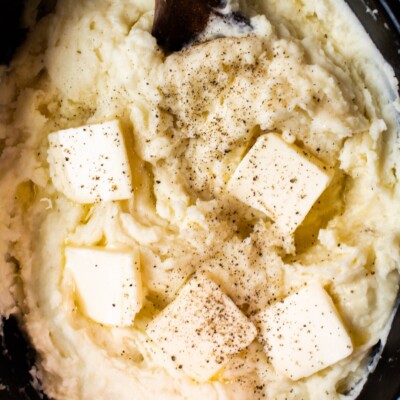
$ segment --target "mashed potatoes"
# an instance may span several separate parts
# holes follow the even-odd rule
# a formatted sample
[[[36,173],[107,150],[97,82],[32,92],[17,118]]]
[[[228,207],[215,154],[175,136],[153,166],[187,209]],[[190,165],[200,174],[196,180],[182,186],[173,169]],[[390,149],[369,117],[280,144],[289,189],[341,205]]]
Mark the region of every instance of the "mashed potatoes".
[[[47,395],[55,399],[296,399],[344,399],[363,377],[371,348],[381,339],[395,300],[399,281],[399,184],[397,179],[399,156],[395,107],[398,103],[390,69],[387,76],[377,67],[384,62],[345,5],[337,1],[264,0],[247,3],[254,31],[206,41],[165,57],[150,34],[154,2],[143,0],[59,1],[56,14],[43,19],[10,66],[0,71],[0,188],[2,195],[0,211],[0,313],[19,314],[38,354],[37,369]],[[304,379],[293,380],[276,370],[260,335],[230,356],[216,374],[203,382],[192,378],[149,337],[148,325],[176,298],[193,274],[205,273],[248,320],[256,324],[260,313],[311,283],[322,285],[331,297],[354,347],[350,355]],[[229,181],[258,138],[270,132],[305,151],[332,171],[330,184],[294,233],[282,234],[271,217],[241,201],[226,189]],[[132,174],[133,195],[131,199],[77,204],[55,188],[48,169],[49,134],[56,131],[115,120],[120,120]],[[73,279],[65,268],[65,246],[95,246],[107,249],[128,249],[140,253],[141,307],[132,326],[114,327],[96,323],[83,312],[76,298]]]

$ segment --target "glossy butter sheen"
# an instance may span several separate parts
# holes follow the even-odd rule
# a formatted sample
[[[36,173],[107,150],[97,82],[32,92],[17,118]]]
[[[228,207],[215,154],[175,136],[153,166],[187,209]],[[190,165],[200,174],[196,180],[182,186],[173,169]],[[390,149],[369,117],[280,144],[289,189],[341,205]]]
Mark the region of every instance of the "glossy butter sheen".
[[[265,343],[266,354],[271,357],[274,367],[284,375],[293,380],[298,380],[309,376],[349,356],[354,349],[350,338],[330,297],[320,285],[314,283],[285,298],[283,301],[279,302],[268,308],[256,317],[260,322],[261,335]]]
[[[142,306],[142,293],[140,273],[140,260],[137,252],[130,250],[105,249],[101,248],[68,246],[65,250],[66,264],[66,269],[71,272],[75,285],[77,303],[83,313],[98,323],[114,326],[132,326],[135,316]]]
[[[332,172],[318,160],[296,146],[285,142],[281,137],[275,134],[262,135],[247,154],[233,175],[228,185],[228,190],[241,201],[265,213],[275,221],[279,229],[286,234],[290,234],[296,230],[332,179]]]
[[[229,357],[239,352],[249,345],[255,338],[257,333],[256,328],[216,284],[205,276],[198,275],[191,279],[182,289],[175,300],[158,315],[149,325],[146,330],[149,335],[162,350],[167,353],[177,365],[181,369],[191,377],[201,382],[205,382],[211,378],[229,361]]]
[[[108,122],[68,129],[50,134],[49,139],[48,159],[50,166],[50,172],[54,185],[66,196],[75,202],[83,204],[99,201],[130,199],[133,195],[130,166],[119,121],[115,120]]]

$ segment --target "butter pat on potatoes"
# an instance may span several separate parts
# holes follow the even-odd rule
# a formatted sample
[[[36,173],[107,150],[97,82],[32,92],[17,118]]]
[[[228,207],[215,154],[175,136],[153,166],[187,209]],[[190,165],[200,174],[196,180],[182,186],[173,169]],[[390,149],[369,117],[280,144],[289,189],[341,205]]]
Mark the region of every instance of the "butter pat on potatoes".
[[[130,199],[133,195],[130,166],[119,121],[114,120],[108,122],[63,130],[55,132],[49,135],[49,142],[48,159],[52,181],[55,187],[69,199],[82,204],[102,201]]]
[[[276,134],[265,134],[259,138],[237,168],[228,184],[228,190],[232,195],[248,205],[263,212],[275,221],[280,230],[284,233],[289,234],[294,232],[304,219],[313,205],[330,183],[332,175],[321,162],[298,147],[287,143]]]
[[[238,353],[250,344],[256,336],[256,328],[219,287],[216,283],[201,274],[194,276],[183,288],[176,299],[161,312],[148,326],[147,332],[150,337],[187,375],[200,382],[205,382],[218,372],[229,359],[229,356]]]
[[[266,309],[257,316],[261,330],[261,336],[265,343],[265,350],[276,370],[294,381],[311,375],[343,359],[351,354],[353,350],[352,342],[340,318],[330,297],[324,289],[317,284],[312,284]]]
[[[140,273],[140,261],[137,252],[129,250],[114,250],[95,247],[77,247],[69,246],[65,248],[66,269],[71,271],[74,281],[78,303],[83,313],[96,322],[112,326],[132,326],[136,313],[141,309],[142,301],[142,293]]]

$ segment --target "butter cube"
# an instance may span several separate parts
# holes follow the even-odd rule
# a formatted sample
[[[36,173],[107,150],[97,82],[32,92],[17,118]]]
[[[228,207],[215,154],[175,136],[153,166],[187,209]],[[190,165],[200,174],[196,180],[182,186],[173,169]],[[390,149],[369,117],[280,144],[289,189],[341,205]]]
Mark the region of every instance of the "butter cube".
[[[78,302],[84,314],[98,323],[114,326],[129,326],[133,324],[134,319],[142,304],[142,293],[140,274],[140,262],[138,253],[130,250],[113,250],[95,247],[77,247],[69,246],[65,248],[66,268],[71,271],[75,284],[76,293]]]
[[[49,143],[48,158],[50,173],[54,186],[68,198],[78,203],[93,203],[99,201],[130,199],[133,195],[130,168],[119,121],[114,120],[103,123],[58,131],[49,135]]]
[[[147,332],[150,337],[187,375],[200,382],[206,381],[216,374],[228,360],[229,356],[239,352],[250,344],[256,336],[256,328],[236,306],[228,296],[222,292],[218,285],[202,275],[195,275],[181,290],[177,298],[162,311],[148,326]]]
[[[256,317],[260,324],[261,336],[265,343],[265,350],[276,370],[280,373],[293,380],[297,380],[311,375],[343,359],[351,354],[353,350],[352,343],[330,297],[324,289],[317,284],[313,284],[286,298],[263,311]]]
[[[283,233],[291,234],[296,230],[310,210],[313,205],[330,183],[332,176],[321,162],[296,146],[287,143],[276,134],[265,134],[259,138],[239,165],[228,184],[228,190],[232,195],[248,205],[263,212],[273,219]]]

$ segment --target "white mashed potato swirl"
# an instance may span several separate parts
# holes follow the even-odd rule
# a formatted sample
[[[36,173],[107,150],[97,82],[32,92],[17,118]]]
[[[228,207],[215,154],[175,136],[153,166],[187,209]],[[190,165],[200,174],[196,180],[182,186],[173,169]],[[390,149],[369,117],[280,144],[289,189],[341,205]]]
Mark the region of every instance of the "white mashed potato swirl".
[[[59,1],[56,14],[43,18],[10,67],[2,69],[0,77],[0,190],[2,194],[0,213],[0,311],[2,315],[19,314],[38,353],[37,367],[45,390],[53,399],[200,399],[310,399],[341,399],[363,377],[370,349],[380,340],[395,301],[399,279],[399,185],[397,180],[399,157],[393,83],[377,67],[384,62],[345,5],[337,1],[266,0],[254,2],[253,32],[242,37],[229,37],[203,42],[166,58],[151,35],[154,2],[142,0]],[[233,358],[213,379],[203,384],[192,380],[163,355],[146,334],[146,324],[175,298],[179,289],[195,271],[207,271],[248,318],[310,282],[319,282],[331,295],[355,347],[351,356],[305,379],[294,382],[275,371],[258,340]],[[265,132],[276,132],[314,155],[335,171],[333,181],[293,236],[280,236],[273,228],[273,221],[232,197],[226,191],[227,182],[256,138]],[[57,130],[108,121],[119,118],[124,129],[133,175],[134,199],[79,206],[54,189],[47,164],[48,135]],[[64,245],[126,246],[140,251],[142,280],[145,297],[143,308],[130,328],[104,327],[83,316],[74,303],[71,278],[64,271]]]

